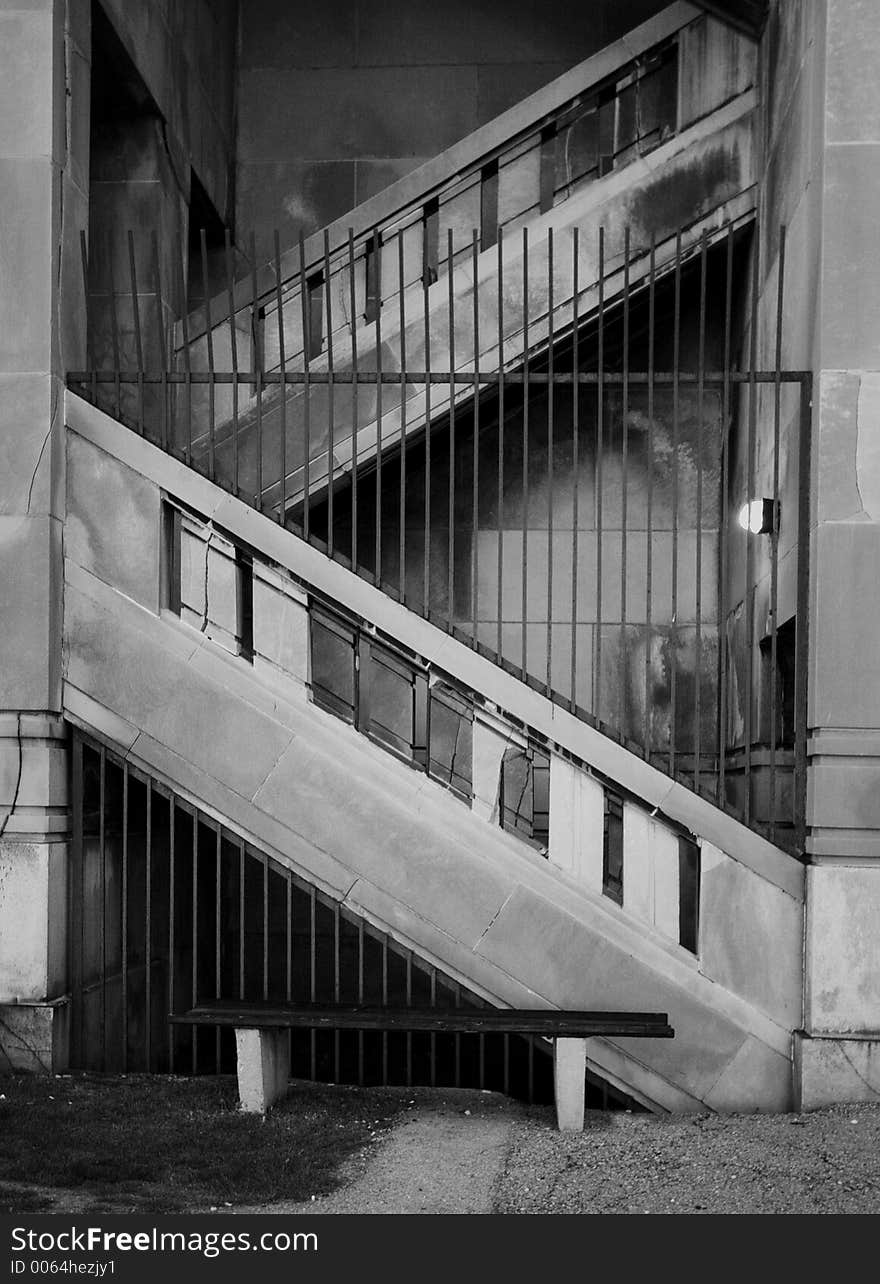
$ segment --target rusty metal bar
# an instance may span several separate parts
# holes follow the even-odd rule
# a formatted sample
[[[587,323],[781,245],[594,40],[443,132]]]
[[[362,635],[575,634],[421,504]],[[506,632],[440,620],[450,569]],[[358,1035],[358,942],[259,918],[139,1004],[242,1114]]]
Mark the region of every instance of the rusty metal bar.
[[[114,240],[112,233],[108,231],[107,238],[107,255],[110,292],[111,342],[113,351],[116,417],[121,419],[120,345],[119,324],[118,318],[114,260]]]
[[[408,1008],[412,1006],[413,999],[412,982],[413,960],[413,954],[410,949],[406,955],[405,1001]],[[406,1031],[406,1061],[405,1082],[407,1087],[412,1086],[413,1076],[412,1045],[412,1031]]]
[[[175,804],[173,794],[169,794],[168,802],[169,808],[169,884],[168,893],[169,929],[168,1005],[168,1012],[173,1014],[176,1010],[175,986],[176,974],[175,943],[175,897],[176,875],[175,844]],[[176,1039],[173,1025],[169,1031],[169,1073],[174,1073]]]
[[[797,593],[795,656],[795,752],[794,807],[796,851],[806,855],[807,823],[806,811],[807,789],[807,738],[809,730],[809,687],[808,668],[809,656],[810,532],[811,498],[810,494],[812,382],[806,378],[801,384],[799,427]]]
[[[747,825],[751,823],[752,806],[751,793],[751,766],[753,730],[754,676],[754,552],[751,531],[746,529],[746,545],[744,599],[746,622],[746,642],[747,676],[744,717],[744,820]],[[753,376],[757,366],[757,342],[759,287],[759,236],[757,226],[753,232],[752,255],[752,272],[750,310],[749,373]],[[746,503],[750,505],[754,501],[757,421],[757,389],[753,377],[748,382],[748,404],[747,479]]]
[[[145,887],[145,1001],[146,1008],[145,1035],[146,1067],[149,1072],[152,1068],[152,868],[152,782],[148,776],[145,781],[146,800]]]
[[[429,241],[429,225],[426,219],[423,229],[423,286],[425,393],[425,473],[423,575],[423,608],[426,618],[430,613],[431,480],[431,356],[429,290],[431,282],[431,274],[429,263],[430,246]]]
[[[730,538],[729,493],[730,482],[729,469],[731,387],[729,377],[732,331],[733,239],[732,229],[727,223],[723,352],[723,363],[726,376],[722,387],[722,437],[719,560],[719,586],[720,592],[718,670],[718,754],[719,762],[716,800],[719,806],[724,806],[726,799],[727,721],[728,717],[728,673],[729,657],[727,641],[729,559],[728,544]]]
[[[333,951],[334,1003],[339,1005],[341,1001],[340,984],[340,909],[338,900],[333,902]],[[338,1083],[340,1079],[340,1032],[337,1028],[334,1032],[334,1082]]]
[[[314,886],[309,886],[309,936],[310,946],[309,999],[313,1004],[316,1000],[316,890]],[[313,1028],[310,1032],[310,1077],[315,1080],[317,1063],[316,1054],[316,1032]]]
[[[363,1006],[365,997],[364,974],[364,921],[359,918],[358,925],[358,1004]],[[364,1030],[359,1030],[358,1035],[358,1081],[359,1085],[364,1085]]]
[[[218,824],[215,830],[215,986],[215,998],[219,1000],[222,996],[222,957],[221,950],[222,930],[221,907],[222,901],[221,830]],[[215,1072],[219,1074],[221,1049],[220,1032],[219,1026],[216,1031],[215,1048]]]
[[[177,271],[177,286],[180,302],[183,345],[183,356],[184,370],[183,375],[185,391],[184,408],[184,416],[186,427],[186,440],[184,458],[187,466],[191,466],[192,460],[192,374],[186,285],[184,279],[182,254],[178,252],[175,256]]]
[[[198,814],[194,809],[192,816],[191,878],[192,884],[192,911],[191,924],[192,936],[191,977],[191,1007],[198,1003],[198,947],[199,941],[198,920]],[[191,1064],[192,1074],[198,1073],[197,1054],[198,1050],[197,1037],[197,1027],[193,1026],[192,1035]]]
[[[294,909],[293,882],[288,872],[285,878],[285,893],[286,897],[285,916],[285,994],[287,1002],[291,1002],[293,997],[293,953]]]
[[[269,996],[269,952],[268,948],[269,928],[269,872],[268,859],[264,854],[261,861],[262,869],[262,988],[264,1002]]]
[[[238,921],[239,930],[238,937],[239,959],[239,999],[244,1001],[246,990],[246,954],[245,947],[246,935],[245,930],[246,920],[245,916],[246,910],[245,898],[246,862],[245,844],[240,840],[239,845],[239,890]]]
[[[106,1069],[107,1056],[106,1041],[106,980],[107,976],[106,957],[106,844],[105,821],[106,799],[106,751],[102,745],[99,752],[99,878],[100,900],[99,933],[100,982],[99,1011],[100,1051],[102,1068]]]
[[[381,940],[381,1002],[384,1007],[388,1002],[388,934],[383,932]],[[383,1030],[381,1036],[382,1082],[388,1084],[388,1030]]]
[[[681,332],[681,229],[676,234],[676,250],[674,278],[673,360],[672,409],[672,486],[671,579],[671,617],[669,662],[670,670],[670,707],[669,774],[674,776],[676,761],[677,721],[678,621],[678,613],[679,461],[679,432],[680,398],[679,383]]]

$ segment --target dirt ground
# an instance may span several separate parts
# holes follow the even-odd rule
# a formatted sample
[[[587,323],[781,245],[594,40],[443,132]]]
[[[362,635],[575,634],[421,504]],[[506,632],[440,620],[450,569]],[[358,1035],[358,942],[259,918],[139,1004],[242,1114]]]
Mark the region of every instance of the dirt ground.
[[[558,1133],[549,1108],[524,1106],[493,1093],[460,1090],[400,1089],[402,1109],[387,1126],[378,1126],[366,1144],[345,1162],[338,1191],[301,1202],[216,1208],[217,1212],[454,1214],[781,1213],[880,1213],[880,1104],[840,1107],[799,1115],[712,1115],[678,1116],[590,1112],[583,1134]],[[80,1193],[44,1188],[48,1211],[88,1211]],[[5,1197],[14,1207],[15,1193],[6,1183]]]

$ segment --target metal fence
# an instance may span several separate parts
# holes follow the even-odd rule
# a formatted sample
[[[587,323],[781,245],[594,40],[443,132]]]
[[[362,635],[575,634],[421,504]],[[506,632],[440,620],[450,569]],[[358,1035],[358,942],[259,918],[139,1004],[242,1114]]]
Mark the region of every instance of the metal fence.
[[[403,1003],[443,1007],[486,1006],[483,1000],[422,959],[96,741],[75,730],[73,738],[73,843],[69,878],[71,1033],[71,1066],[113,1072],[235,1073],[234,1032],[172,1026],[167,1016],[215,998],[329,1003]],[[292,1031],[292,1074],[296,1077],[342,1083],[475,1087],[499,1090],[531,1100],[552,1101],[552,1063],[547,1043],[517,1036],[362,1032]],[[593,1107],[637,1104],[589,1073],[586,1098]]]
[[[251,295],[245,335],[228,239],[225,258],[230,274],[225,349],[220,351],[221,320],[206,293],[204,332],[173,355],[156,238],[142,255],[128,237],[130,333],[121,329],[119,298],[93,294],[91,369],[69,374],[71,387],[242,499],[784,846],[802,851],[806,746],[806,629],[810,373],[782,369],[785,236],[779,233],[773,368],[757,368],[760,282],[752,228],[711,218],[661,241],[636,244],[628,230],[565,237],[498,234],[488,250],[475,229],[469,258],[435,281],[428,272],[407,284],[405,239],[374,237],[372,260],[356,257],[353,239],[317,282],[304,274],[293,297]],[[140,258],[155,264],[149,341]],[[94,335],[109,328],[109,367],[97,368]],[[301,314],[292,340],[286,332],[294,303]],[[152,346],[164,364],[148,366],[144,354]]]

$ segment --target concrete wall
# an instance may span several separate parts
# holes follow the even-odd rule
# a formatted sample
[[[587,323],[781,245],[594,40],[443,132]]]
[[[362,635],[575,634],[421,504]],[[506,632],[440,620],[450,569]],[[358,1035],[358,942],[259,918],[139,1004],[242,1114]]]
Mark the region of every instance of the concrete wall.
[[[453,0],[440,6],[425,0],[337,0],[311,7],[282,0],[242,0],[235,222],[239,233],[253,228],[262,242],[279,226],[284,246],[333,220],[666,6],[661,0],[607,0],[577,7],[564,0],[498,2],[494,0]]]

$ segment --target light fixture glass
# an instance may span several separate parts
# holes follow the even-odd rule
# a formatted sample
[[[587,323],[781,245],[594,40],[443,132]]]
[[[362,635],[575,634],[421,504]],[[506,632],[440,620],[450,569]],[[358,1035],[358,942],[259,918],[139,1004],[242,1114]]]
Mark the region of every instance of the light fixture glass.
[[[778,529],[779,511],[779,502],[772,499],[765,498],[747,501],[740,509],[737,517],[738,523],[741,528],[754,534],[765,534],[772,533]]]

